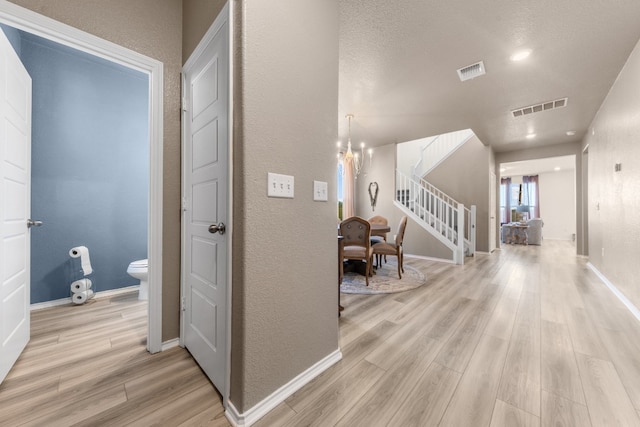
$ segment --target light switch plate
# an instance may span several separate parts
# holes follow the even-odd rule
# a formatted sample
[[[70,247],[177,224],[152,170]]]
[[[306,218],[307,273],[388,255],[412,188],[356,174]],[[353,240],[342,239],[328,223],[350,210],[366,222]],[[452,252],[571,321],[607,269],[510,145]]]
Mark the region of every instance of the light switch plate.
[[[294,198],[294,177],[292,176],[273,173],[268,173],[268,197],[287,198]]]
[[[315,181],[314,179],[313,197],[314,196],[313,200],[316,201],[328,201],[328,184],[327,182],[319,181]]]

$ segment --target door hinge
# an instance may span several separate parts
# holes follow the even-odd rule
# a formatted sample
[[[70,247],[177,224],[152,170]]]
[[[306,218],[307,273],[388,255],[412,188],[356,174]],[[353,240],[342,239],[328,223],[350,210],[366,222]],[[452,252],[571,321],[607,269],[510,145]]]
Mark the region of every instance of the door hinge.
[[[182,107],[181,105],[182,111],[186,112],[189,111],[188,108],[188,101],[186,97],[183,97],[182,100]]]
[[[181,309],[182,311],[186,311],[186,297],[183,296],[181,299]]]
[[[187,210],[187,201],[186,197],[183,197],[182,200],[182,208],[183,212],[186,212]]]

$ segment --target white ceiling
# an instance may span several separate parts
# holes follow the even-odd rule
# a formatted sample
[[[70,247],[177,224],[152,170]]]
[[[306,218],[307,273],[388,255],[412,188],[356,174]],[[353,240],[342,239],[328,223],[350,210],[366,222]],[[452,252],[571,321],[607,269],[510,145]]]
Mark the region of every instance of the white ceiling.
[[[566,171],[571,171],[575,170],[575,156],[562,156],[558,157],[555,157],[514,162],[500,164],[500,177],[508,177],[530,175],[535,175],[543,173]]]
[[[346,114],[353,113],[351,134],[354,142],[364,141],[371,146],[407,141],[470,127],[482,142],[500,152],[581,140],[614,81],[640,37],[640,0],[634,0],[490,0],[340,0],[340,79],[339,102],[340,137],[346,139],[348,132]],[[568,96],[567,107],[513,118],[511,110]],[[456,70],[481,60],[485,63],[486,75],[460,83]],[[530,57],[520,62],[511,62],[509,56],[520,48],[532,49]],[[531,131],[537,135],[531,141],[524,137]],[[572,137],[565,134],[570,130],[577,132]]]

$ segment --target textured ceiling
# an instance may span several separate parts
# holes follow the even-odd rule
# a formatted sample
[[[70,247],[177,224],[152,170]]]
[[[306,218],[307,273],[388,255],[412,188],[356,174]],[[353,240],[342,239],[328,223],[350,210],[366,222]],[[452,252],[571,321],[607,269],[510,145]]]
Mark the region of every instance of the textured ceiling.
[[[354,142],[365,141],[370,147],[407,141],[470,127],[482,142],[500,152],[581,140],[611,86],[640,37],[640,0],[537,0],[401,0],[340,0],[340,54],[339,135],[345,140],[348,132],[346,114],[353,113],[351,133]],[[511,110],[568,96],[567,107],[513,118]],[[486,75],[460,83],[456,70],[481,60],[485,63]],[[525,61],[513,62],[508,57],[521,48],[532,49],[531,55]],[[525,138],[527,133],[535,133],[536,137],[530,141]],[[570,130],[577,132],[573,137],[565,134]]]

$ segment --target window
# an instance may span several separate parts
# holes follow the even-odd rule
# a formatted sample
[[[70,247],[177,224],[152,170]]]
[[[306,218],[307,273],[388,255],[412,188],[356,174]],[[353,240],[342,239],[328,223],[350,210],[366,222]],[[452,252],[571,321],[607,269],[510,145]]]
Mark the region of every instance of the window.
[[[539,213],[538,200],[537,198],[538,190],[537,186],[538,176],[522,176],[523,184],[511,183],[511,178],[504,178],[501,180],[500,193],[500,223],[506,223],[511,222],[520,218],[512,218],[512,211],[517,209],[520,206],[528,206],[529,210],[524,219],[538,217]]]

